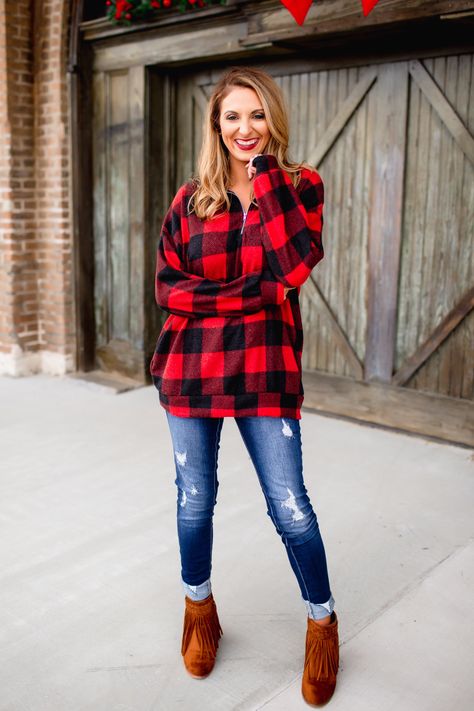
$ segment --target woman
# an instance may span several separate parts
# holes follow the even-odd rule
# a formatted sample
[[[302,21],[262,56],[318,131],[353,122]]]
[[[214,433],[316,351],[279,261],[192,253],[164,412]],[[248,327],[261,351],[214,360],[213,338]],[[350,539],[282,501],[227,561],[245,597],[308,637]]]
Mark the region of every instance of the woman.
[[[158,246],[155,290],[157,304],[170,313],[159,336],[150,370],[168,421],[175,455],[177,496],[177,521],[185,611],[181,651],[187,671],[198,679],[211,673],[222,632],[210,582],[213,535],[213,514],[218,488],[217,470],[220,436],[224,417],[234,417],[258,476],[272,522],[283,541],[308,612],[302,694],[310,705],[322,705],[333,695],[338,667],[338,621],[329,584],[324,546],[303,479],[300,424],[303,393],[301,370],[303,335],[298,297],[300,288],[324,253],[321,238],[324,190],[320,176],[313,167],[288,161],[288,121],[280,88],[268,74],[255,68],[233,67],[219,80],[208,103],[197,176],[180,187],[165,217]]]

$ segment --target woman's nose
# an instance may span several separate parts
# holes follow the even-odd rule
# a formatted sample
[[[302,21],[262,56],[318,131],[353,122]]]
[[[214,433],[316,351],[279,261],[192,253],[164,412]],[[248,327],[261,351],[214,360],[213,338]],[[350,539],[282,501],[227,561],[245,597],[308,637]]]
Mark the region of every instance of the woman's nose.
[[[243,120],[240,125],[239,130],[240,132],[243,136],[248,134],[252,131],[250,121],[247,121]]]

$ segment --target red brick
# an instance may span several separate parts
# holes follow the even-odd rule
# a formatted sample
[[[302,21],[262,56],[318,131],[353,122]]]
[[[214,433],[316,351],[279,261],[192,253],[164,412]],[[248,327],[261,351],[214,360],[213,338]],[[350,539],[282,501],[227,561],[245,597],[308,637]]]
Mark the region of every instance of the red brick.
[[[66,66],[67,62],[67,30],[61,24],[68,21],[62,0],[44,0],[34,17],[30,0],[6,0],[7,13],[0,18],[0,55],[3,60],[4,73],[0,77],[0,129],[3,135],[0,150],[0,197],[3,201],[0,221],[3,237],[0,247],[0,352],[9,353],[12,343],[18,343],[24,350],[35,351],[44,348],[63,353],[74,353],[74,306],[72,292],[72,242],[69,199],[70,167],[69,163]]]

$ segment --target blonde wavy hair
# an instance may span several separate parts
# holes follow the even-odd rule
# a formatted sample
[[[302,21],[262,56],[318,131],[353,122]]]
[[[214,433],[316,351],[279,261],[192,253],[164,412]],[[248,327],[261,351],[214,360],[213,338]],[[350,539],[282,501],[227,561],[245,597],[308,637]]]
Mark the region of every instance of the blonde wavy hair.
[[[297,163],[288,159],[289,129],[289,122],[283,93],[272,77],[262,70],[255,68],[235,66],[230,68],[218,81],[208,102],[203,127],[203,139],[198,161],[197,172],[192,179],[197,186],[189,201],[189,210],[194,212],[199,219],[211,219],[221,209],[230,209],[230,200],[226,191],[230,185],[230,163],[229,152],[221,137],[219,121],[222,101],[234,87],[246,87],[254,90],[262,104],[270,134],[270,138],[264,151],[275,156],[280,167],[288,173],[294,187],[298,186],[303,166],[314,171],[314,167],[305,162]],[[251,185],[250,201],[254,200],[253,184]]]

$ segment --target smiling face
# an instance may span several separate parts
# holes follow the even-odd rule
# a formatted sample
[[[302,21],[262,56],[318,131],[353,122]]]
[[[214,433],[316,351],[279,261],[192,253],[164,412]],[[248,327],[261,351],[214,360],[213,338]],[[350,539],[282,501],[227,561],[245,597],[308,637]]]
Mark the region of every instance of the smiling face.
[[[247,163],[252,155],[263,153],[270,138],[270,133],[263,108],[257,94],[253,89],[238,86],[233,88],[227,96],[221,102],[219,121],[222,139],[229,152],[231,162]]]

